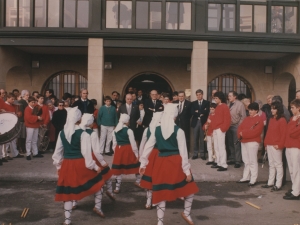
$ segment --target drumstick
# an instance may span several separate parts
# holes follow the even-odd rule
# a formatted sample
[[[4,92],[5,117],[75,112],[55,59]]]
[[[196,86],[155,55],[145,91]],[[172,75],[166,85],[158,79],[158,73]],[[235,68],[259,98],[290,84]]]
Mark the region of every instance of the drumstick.
[[[24,208],[23,213],[22,211],[21,217],[23,217],[26,210],[26,208]]]
[[[24,217],[25,219],[29,210],[29,208],[27,208],[27,210],[24,215]]]
[[[246,205],[247,204],[259,210],[262,209],[260,207],[252,203],[246,201]]]

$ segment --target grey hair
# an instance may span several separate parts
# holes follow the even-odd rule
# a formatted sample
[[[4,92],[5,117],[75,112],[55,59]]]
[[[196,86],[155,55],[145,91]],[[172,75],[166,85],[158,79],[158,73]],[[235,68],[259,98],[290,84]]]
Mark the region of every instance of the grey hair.
[[[261,109],[263,105],[263,104],[261,100],[257,100],[254,102],[258,103],[259,107],[259,109]]]
[[[30,94],[31,93],[27,90],[22,90],[21,93],[21,97],[24,97],[26,93]]]
[[[47,100],[46,104],[48,105],[50,102],[53,106],[53,102],[51,100]]]

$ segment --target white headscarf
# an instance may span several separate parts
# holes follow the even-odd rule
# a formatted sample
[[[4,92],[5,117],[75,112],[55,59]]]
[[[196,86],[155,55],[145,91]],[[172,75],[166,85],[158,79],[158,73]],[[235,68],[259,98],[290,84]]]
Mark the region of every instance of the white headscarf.
[[[79,107],[74,107],[67,111],[67,117],[66,124],[64,126],[64,130],[65,136],[68,142],[71,143],[71,140],[72,136],[75,132],[75,126],[76,122],[78,122],[81,118],[81,111],[77,108]]]
[[[130,118],[131,117],[127,114],[121,114],[118,125],[116,126],[115,131],[116,132],[120,131],[123,127],[124,124],[129,122]]]
[[[155,131],[157,125],[161,120],[163,113],[164,112],[156,112],[152,114],[154,115],[153,116],[151,121],[149,125],[149,128],[152,135]]]
[[[171,136],[174,131],[174,127],[175,123],[174,122],[174,118],[176,118],[178,114],[178,104],[166,104],[164,108],[164,112],[161,121],[161,126],[162,134],[165,140],[166,140]]]
[[[81,124],[80,122],[79,126],[82,130],[86,130],[87,127],[91,125],[94,121],[94,117],[93,114],[85,113],[84,113],[81,119]]]

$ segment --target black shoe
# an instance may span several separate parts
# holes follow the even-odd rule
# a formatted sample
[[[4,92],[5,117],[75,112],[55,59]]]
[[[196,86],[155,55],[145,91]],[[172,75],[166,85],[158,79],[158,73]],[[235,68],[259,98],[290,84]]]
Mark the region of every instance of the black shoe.
[[[217,166],[217,163],[215,162],[214,161],[213,165]]]
[[[206,160],[206,158],[207,157],[204,156],[200,157],[202,160]]]
[[[249,180],[242,181],[240,180],[235,183],[249,183],[251,181]]]
[[[216,170],[220,172],[223,171],[227,171],[227,168],[221,167],[221,166]]]
[[[1,159],[0,162],[0,166],[4,165],[3,164]]]
[[[280,189],[282,188],[278,188],[276,185],[272,187],[271,192],[276,191],[282,190]]]
[[[291,190],[287,190],[289,191],[285,193],[285,196],[290,196],[292,191],[292,189],[289,189]]]
[[[106,153],[103,153],[108,156],[112,156],[112,153],[110,152]]]
[[[40,158],[45,157],[43,155],[38,153],[39,154],[32,156],[35,158]]]
[[[216,165],[212,165],[211,168],[220,168],[220,166]]]
[[[248,186],[251,187],[255,186],[257,184],[255,183],[249,183]]]
[[[234,168],[240,168],[242,166],[240,164],[236,164],[235,163]]]
[[[283,199],[288,200],[299,200],[299,196],[295,196],[292,194],[289,196],[284,196]]]
[[[13,158],[24,158],[24,155],[18,154],[18,155]]]
[[[9,160],[13,160],[13,158],[9,156],[7,156],[6,159]]]
[[[31,160],[31,156],[27,156],[26,158],[27,160]]]
[[[265,188],[272,188],[273,186],[274,185],[269,185],[267,184],[260,187]]]
[[[233,161],[228,161],[227,164],[230,165],[235,165],[235,162]]]
[[[205,164],[207,165],[214,165],[214,162],[210,162],[210,161]]]
[[[193,160],[198,158],[198,156],[193,156],[192,159]]]
[[[2,158],[2,162],[7,162],[9,161],[5,158]]]
[[[46,152],[42,151],[38,151],[38,154],[42,155],[43,154]]]

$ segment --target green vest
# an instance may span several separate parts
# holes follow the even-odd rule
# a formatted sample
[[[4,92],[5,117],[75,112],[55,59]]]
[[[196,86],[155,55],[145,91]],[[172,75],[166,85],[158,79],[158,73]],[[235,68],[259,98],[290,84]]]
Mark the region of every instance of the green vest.
[[[130,142],[129,137],[127,131],[128,131],[128,127],[123,127],[120,131],[116,132],[115,133],[117,144],[118,145],[122,146],[125,145],[130,144]]]
[[[65,136],[64,130],[61,131],[60,135],[64,149],[64,158],[69,159],[74,159],[83,158],[82,154],[81,153],[81,142],[80,144],[81,139],[81,135],[84,131],[81,129],[77,129],[71,138],[71,144],[68,142]]]
[[[170,137],[166,140],[163,137],[162,133],[161,126],[156,127],[155,134],[156,140],[156,144],[159,151],[159,156],[163,157],[165,156],[178,155],[179,153],[177,138],[177,134],[179,127],[176,125],[174,125],[174,131]]]
[[[86,131],[90,136],[93,132],[93,130],[91,129],[86,129]]]

